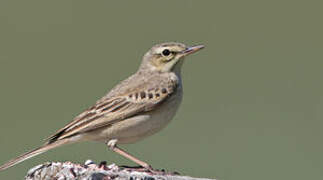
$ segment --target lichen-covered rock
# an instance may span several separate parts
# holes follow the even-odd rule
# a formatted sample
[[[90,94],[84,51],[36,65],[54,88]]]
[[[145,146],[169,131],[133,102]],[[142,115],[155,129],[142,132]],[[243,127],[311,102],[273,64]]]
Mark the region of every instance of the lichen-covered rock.
[[[65,163],[57,162],[50,162],[39,165],[34,167],[30,169],[25,177],[26,180],[50,180],[54,179],[61,180],[70,180],[74,179],[83,180],[108,180],[112,179],[119,180],[208,180],[206,179],[189,177],[187,176],[172,175],[172,174],[161,171],[158,173],[152,173],[146,170],[141,168],[131,167],[123,168],[125,167],[120,167],[114,164],[107,166],[106,162],[102,162],[98,165],[91,160],[87,160],[84,165],[76,164],[69,162],[63,162]]]

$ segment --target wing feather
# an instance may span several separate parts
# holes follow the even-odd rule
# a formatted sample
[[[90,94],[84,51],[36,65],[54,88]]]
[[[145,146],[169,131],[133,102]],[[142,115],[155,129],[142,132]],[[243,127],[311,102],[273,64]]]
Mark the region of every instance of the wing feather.
[[[153,110],[157,106],[166,100],[169,96],[175,92],[176,88],[176,83],[172,83],[165,85],[160,85],[160,87],[147,90],[143,89],[136,90],[116,97],[105,98],[100,100],[93,106],[89,108],[82,113],[78,116],[71,122],[64,127],[59,130],[53,135],[49,137],[48,143],[52,143],[59,139],[61,139],[72,136],[76,134],[94,130],[101,127],[110,125],[117,122],[121,121],[126,118],[133,116],[138,113]]]

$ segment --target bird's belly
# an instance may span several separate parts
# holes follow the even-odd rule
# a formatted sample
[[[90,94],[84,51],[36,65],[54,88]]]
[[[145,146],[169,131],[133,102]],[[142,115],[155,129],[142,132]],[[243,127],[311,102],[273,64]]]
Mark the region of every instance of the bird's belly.
[[[113,139],[117,139],[119,143],[132,143],[142,139],[155,133],[159,131],[163,128],[169,123],[176,113],[181,101],[181,96],[176,97],[168,99],[155,110],[151,111],[138,115],[128,118],[109,127],[105,128],[99,133],[101,138],[98,140],[103,141],[107,141]]]

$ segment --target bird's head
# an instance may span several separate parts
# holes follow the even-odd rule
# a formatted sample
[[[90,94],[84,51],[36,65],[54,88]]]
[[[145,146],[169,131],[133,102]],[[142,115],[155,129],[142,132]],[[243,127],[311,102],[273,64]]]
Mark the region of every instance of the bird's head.
[[[150,70],[164,72],[169,72],[176,71],[176,69],[180,69],[184,57],[188,55],[196,52],[200,50],[205,47],[203,45],[193,46],[189,47],[181,43],[169,42],[167,43],[158,44],[154,46],[144,55],[142,63],[140,69]]]

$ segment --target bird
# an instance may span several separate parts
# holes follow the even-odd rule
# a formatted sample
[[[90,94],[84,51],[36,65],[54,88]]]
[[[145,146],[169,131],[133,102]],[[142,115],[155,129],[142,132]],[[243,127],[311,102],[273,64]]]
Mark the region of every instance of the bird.
[[[4,170],[17,164],[23,161],[50,150],[63,145],[86,141],[96,141],[105,143],[109,149],[134,162],[146,169],[153,171],[152,167],[147,163],[137,158],[118,146],[120,144],[134,143],[144,138],[152,135],[164,128],[173,118],[181,104],[183,93],[181,70],[185,57],[198,51],[204,48],[204,45],[188,46],[184,44],[176,42],[168,42],[159,44],[153,46],[149,51],[145,53],[138,69],[135,73],[119,83],[93,105],[78,115],[69,123],[52,135],[48,137],[43,145],[35,149],[25,153],[15,158],[0,166],[0,171]]]

